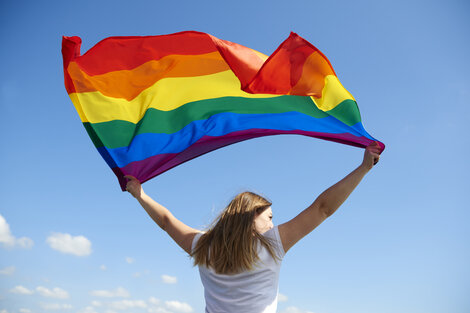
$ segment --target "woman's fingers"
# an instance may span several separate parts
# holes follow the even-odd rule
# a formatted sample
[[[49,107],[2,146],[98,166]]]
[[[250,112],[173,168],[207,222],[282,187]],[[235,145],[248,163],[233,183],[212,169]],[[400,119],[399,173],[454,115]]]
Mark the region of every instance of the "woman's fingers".
[[[364,153],[364,157],[363,164],[367,166],[370,170],[373,166],[377,164],[380,158],[381,146],[375,141],[369,144],[366,148]]]
[[[371,153],[372,157],[373,155],[374,161],[373,163],[374,165],[377,164],[380,158],[380,155],[377,153]]]
[[[375,141],[371,143],[366,147],[366,151],[371,154],[374,158],[374,165],[378,162],[378,158],[376,161],[377,156],[380,154],[381,150],[381,148],[379,144]]]
[[[128,187],[130,185],[139,185],[140,183],[140,181],[136,178],[135,177],[130,175],[127,175],[123,177],[126,178],[128,180],[127,183]]]
[[[136,197],[140,195],[142,191],[142,189],[140,181],[138,179],[131,175],[126,175],[123,177],[127,179],[126,187],[126,191],[128,191],[132,196]]]
[[[134,176],[130,175],[126,175],[123,177],[129,180],[129,181],[136,180],[137,180]]]
[[[131,192],[131,190],[135,184],[135,183],[137,179],[134,177],[130,175],[126,175],[123,177],[127,179],[126,187],[126,191]]]

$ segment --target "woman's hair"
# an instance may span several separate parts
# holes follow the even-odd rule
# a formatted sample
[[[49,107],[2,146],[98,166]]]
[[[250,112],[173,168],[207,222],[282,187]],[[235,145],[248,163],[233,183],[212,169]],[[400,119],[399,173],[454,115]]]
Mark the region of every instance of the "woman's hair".
[[[266,247],[268,251],[275,260],[277,259],[273,246],[270,240],[257,232],[254,226],[254,219],[256,214],[260,214],[271,206],[272,203],[257,194],[250,192],[242,192],[234,198],[214,222],[212,227],[205,233],[200,238],[192,254],[194,258],[194,265],[201,265],[213,268],[217,274],[233,274],[252,269],[258,259],[257,248],[259,243]]]

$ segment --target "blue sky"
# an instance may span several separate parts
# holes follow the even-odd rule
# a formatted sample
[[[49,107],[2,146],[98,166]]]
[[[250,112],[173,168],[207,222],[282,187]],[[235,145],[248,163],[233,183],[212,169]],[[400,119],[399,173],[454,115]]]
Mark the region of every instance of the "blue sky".
[[[364,125],[370,134],[388,145],[380,161],[338,212],[287,253],[281,271],[279,313],[396,313],[462,313],[470,311],[470,239],[468,194],[469,148],[468,125],[470,89],[470,42],[468,38],[470,4],[466,1],[200,1],[4,1],[0,2],[1,75],[0,80],[1,187],[0,208],[0,313],[72,312],[76,313],[204,312],[203,288],[189,258],[151,220],[131,196],[121,192],[116,179],[91,143],[65,90],[60,49],[62,35],[82,37],[82,54],[104,37],[119,35],[158,35],[187,30],[200,30],[269,54],[293,31],[312,42],[330,59],[343,85],[354,95],[360,107]],[[311,203],[318,194],[359,165],[363,153],[361,149],[305,137],[288,135],[260,138],[232,145],[188,162],[144,184],[145,191],[189,225],[204,229],[235,194],[248,188],[272,199],[275,225],[287,221]]]

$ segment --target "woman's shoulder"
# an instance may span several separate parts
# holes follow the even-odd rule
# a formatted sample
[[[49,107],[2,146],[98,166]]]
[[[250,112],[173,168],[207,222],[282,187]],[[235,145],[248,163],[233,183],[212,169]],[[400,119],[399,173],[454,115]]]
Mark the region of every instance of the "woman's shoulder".
[[[274,226],[274,227],[262,234],[262,236],[269,239],[277,251],[278,254],[281,259],[285,254],[279,232],[278,225]]]
[[[280,238],[279,234],[278,225],[275,226],[267,231],[263,233],[262,232],[262,236],[274,239],[276,239]]]
[[[205,232],[204,231],[200,231],[194,236],[191,247],[191,252],[193,252],[196,247],[197,243],[200,238]]]

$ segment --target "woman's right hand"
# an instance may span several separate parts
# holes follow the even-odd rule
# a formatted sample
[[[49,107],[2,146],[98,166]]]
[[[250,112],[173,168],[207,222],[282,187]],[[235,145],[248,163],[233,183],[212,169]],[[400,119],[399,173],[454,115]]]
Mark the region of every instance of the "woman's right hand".
[[[362,164],[363,167],[367,168],[367,170],[369,170],[379,161],[381,148],[379,144],[375,141],[372,143],[367,147],[366,148],[364,152],[364,158]]]
[[[123,176],[128,180],[127,182],[126,189],[133,197],[138,198],[139,198],[144,194],[143,189],[139,180],[136,178],[130,175]]]

